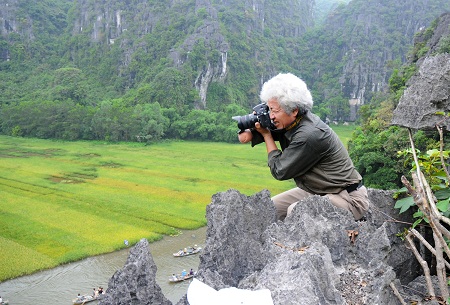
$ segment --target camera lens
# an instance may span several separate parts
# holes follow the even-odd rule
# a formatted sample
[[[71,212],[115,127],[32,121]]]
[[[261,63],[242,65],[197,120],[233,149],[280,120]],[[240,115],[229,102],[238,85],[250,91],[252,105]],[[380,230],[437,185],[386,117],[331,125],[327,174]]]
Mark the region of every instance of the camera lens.
[[[238,128],[241,130],[249,129],[254,127],[256,122],[258,122],[258,119],[256,115],[252,114],[246,114],[248,115],[240,116],[236,116],[232,117],[232,119],[237,121],[238,123]]]

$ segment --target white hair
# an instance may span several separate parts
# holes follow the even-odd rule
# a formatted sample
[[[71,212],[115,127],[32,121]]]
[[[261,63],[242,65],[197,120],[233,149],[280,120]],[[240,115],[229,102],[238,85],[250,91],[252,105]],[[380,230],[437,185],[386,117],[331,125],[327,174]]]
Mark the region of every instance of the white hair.
[[[289,114],[296,109],[303,110],[312,110],[313,102],[312,96],[305,82],[298,77],[290,73],[280,73],[263,84],[260,94],[260,98],[262,102],[267,104],[268,101],[275,98],[285,112]]]

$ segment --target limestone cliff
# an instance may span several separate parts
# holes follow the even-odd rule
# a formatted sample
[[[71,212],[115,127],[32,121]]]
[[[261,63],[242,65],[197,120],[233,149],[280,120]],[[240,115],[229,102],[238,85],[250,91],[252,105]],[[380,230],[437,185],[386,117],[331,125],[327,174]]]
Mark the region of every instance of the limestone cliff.
[[[305,78],[317,97],[316,104],[326,103],[335,119],[354,119],[357,107],[371,97],[374,92],[386,90],[392,62],[404,60],[415,33],[428,25],[443,12],[450,10],[450,2],[446,0],[415,0],[401,1],[353,0],[339,7],[324,19],[323,27],[313,29],[316,7],[315,0],[284,0],[280,1],[250,0],[243,1],[233,0],[131,1],[45,0],[34,2],[19,0],[5,0],[0,3],[0,60],[19,62],[30,60],[30,68],[42,73],[42,68],[57,69],[63,66],[77,67],[83,71],[91,83],[98,83],[120,96],[129,89],[147,85],[167,69],[175,68],[188,79],[188,86],[177,84],[180,91],[194,90],[197,97],[184,103],[194,103],[196,107],[214,109],[208,104],[208,94],[220,102],[227,100],[246,106],[254,106],[261,83],[277,73],[291,71]],[[335,97],[346,100],[346,107],[332,104]],[[350,114],[345,113],[349,99],[353,108]],[[5,69],[21,67],[7,65]],[[214,93],[210,84],[217,85]]]
[[[418,71],[407,83],[407,87],[398,104],[394,112],[392,124],[414,129],[435,129],[436,125],[444,126],[448,131],[450,126],[447,116],[450,111],[450,54],[447,52],[439,52],[445,42],[447,45],[450,38],[450,12],[441,16],[432,37],[428,37],[427,43],[428,51],[424,56],[418,59],[416,63]],[[423,38],[424,32],[416,38],[416,43],[420,43]]]
[[[450,10],[450,2],[444,0],[433,3],[426,0],[404,1],[353,0],[346,6],[340,7],[325,20],[322,33],[312,38],[324,49],[318,48],[315,54],[303,59],[300,70],[314,69],[314,75],[310,83],[315,87],[327,82],[331,82],[331,75],[337,85],[324,88],[324,99],[328,100],[340,95],[349,100],[351,105],[358,106],[369,102],[373,95],[379,92],[385,92],[388,88],[388,82],[392,72],[392,68],[401,63],[406,62],[409,49],[412,45],[416,33],[428,27],[434,19],[443,13]],[[349,115],[351,120],[355,119],[356,111]],[[324,70],[324,65],[331,68]],[[439,13],[439,8],[443,9]]]
[[[261,0],[242,1],[228,0],[218,2],[209,0],[183,1],[169,1],[165,4],[146,1],[129,1],[125,3],[115,0],[109,0],[101,3],[84,0],[80,0],[77,5],[77,17],[74,21],[73,34],[77,35],[88,31],[92,41],[105,44],[112,44],[119,39],[124,56],[122,66],[117,69],[122,70],[129,66],[131,59],[138,50],[147,48],[145,35],[150,34],[156,35],[159,30],[167,31],[175,20],[171,16],[179,15],[177,28],[180,41],[170,49],[169,54],[174,66],[180,68],[187,62],[193,60],[191,55],[198,44],[207,60],[195,65],[196,75],[193,85],[199,93],[198,108],[207,108],[206,103],[208,88],[211,82],[224,82],[229,70],[228,59],[228,53],[230,49],[230,41],[223,29],[225,27],[230,31],[243,32],[243,38],[250,40],[252,36],[258,36],[267,29],[281,37],[298,37],[313,25],[312,16],[313,0],[285,0],[274,3]],[[239,54],[244,58],[253,58],[258,61],[269,60],[270,55],[254,51]],[[197,20],[196,24],[190,24],[188,19]],[[239,12],[243,15],[235,16],[233,12]],[[129,39],[130,35],[134,40]]]

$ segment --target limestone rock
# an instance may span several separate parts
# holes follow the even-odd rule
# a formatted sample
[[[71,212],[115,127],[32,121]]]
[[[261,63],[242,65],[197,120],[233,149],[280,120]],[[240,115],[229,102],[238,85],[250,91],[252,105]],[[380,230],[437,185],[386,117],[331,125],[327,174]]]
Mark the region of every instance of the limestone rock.
[[[326,197],[314,196],[303,201],[284,222],[275,222],[275,212],[267,192],[262,192],[247,199],[235,191],[231,190],[226,193],[216,195],[207,212],[208,226],[206,245],[201,256],[198,279],[217,289],[233,285],[238,288],[255,290],[266,288],[270,290],[275,304],[398,304],[388,284],[396,279],[396,273],[409,275],[404,281],[413,279],[410,268],[414,265],[414,259],[405,246],[395,234],[401,230],[401,226],[394,222],[386,222],[387,218],[383,213],[390,209],[385,206],[374,207],[367,222],[355,222],[352,215],[347,211],[334,207]],[[389,203],[392,211],[393,200],[388,191],[371,191],[371,197],[376,196],[375,202]],[[353,243],[349,237],[349,231],[359,232]],[[393,253],[402,255],[395,258],[390,257]]]
[[[419,71],[407,81],[407,88],[400,99],[399,103],[394,111],[392,124],[418,130],[423,130],[436,129],[435,125],[439,125],[445,127],[449,131],[449,119],[444,120],[450,111],[450,54],[440,52],[440,50],[450,38],[450,13],[446,13],[441,15],[431,38],[427,38],[428,32],[426,31],[418,34],[415,39],[415,45],[423,44],[426,40],[428,50],[424,57],[418,59],[416,63]]]
[[[229,287],[251,290],[270,289],[274,304],[324,304],[367,304],[396,305],[401,303],[394,295],[389,284],[394,283],[399,290],[408,296],[402,287],[418,277],[420,268],[413,254],[396,234],[402,231],[411,215],[397,215],[392,197],[392,192],[370,189],[369,194],[372,205],[366,222],[355,222],[351,213],[332,205],[327,197],[313,196],[306,199],[296,206],[291,215],[283,221],[276,221],[276,213],[268,191],[264,190],[251,196],[244,195],[235,190],[215,194],[207,208],[206,216],[208,224],[205,245],[201,254],[197,279],[217,290]],[[110,286],[107,291],[107,298],[99,304],[172,304],[164,298],[155,280],[155,268],[147,243],[141,241],[132,252],[122,271],[117,272],[110,281]],[[189,305],[185,295],[176,305]],[[411,301],[405,297],[406,302]]]
[[[407,85],[408,87],[401,98],[397,107],[394,111],[392,124],[410,128],[423,130],[430,129],[435,129],[436,124],[444,126],[449,130],[449,120],[444,120],[444,116],[438,112],[443,112],[447,115],[450,111],[450,53],[444,53],[425,58],[419,69],[418,73],[409,80]]]
[[[99,305],[127,305],[131,304],[148,305],[173,305],[163,294],[160,287],[156,282],[156,273],[157,269],[149,250],[149,242],[145,239],[143,239],[133,247],[123,268],[115,273],[109,281],[108,288],[106,292],[105,297],[100,300]]]

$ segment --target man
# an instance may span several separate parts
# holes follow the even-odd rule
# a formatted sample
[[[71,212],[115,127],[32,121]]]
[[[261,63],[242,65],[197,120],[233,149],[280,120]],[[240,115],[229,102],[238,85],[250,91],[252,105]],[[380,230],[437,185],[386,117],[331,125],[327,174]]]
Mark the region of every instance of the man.
[[[272,198],[277,211],[277,219],[283,220],[298,202],[314,194],[318,195],[327,196],[334,205],[352,212],[355,220],[362,220],[369,209],[369,201],[366,188],[361,183],[362,178],[355,168],[344,146],[333,130],[311,111],[313,104],[312,96],[306,85],[301,79],[290,73],[285,74],[281,73],[264,83],[260,93],[260,100],[269,106],[270,118],[276,129],[272,130],[263,127],[257,122],[254,129],[239,132],[239,139],[241,143],[247,143],[251,141],[252,146],[265,142],[268,155],[268,165],[274,178],[280,180],[294,179],[298,187],[279,194]],[[279,141],[281,151],[277,146],[275,141]]]

